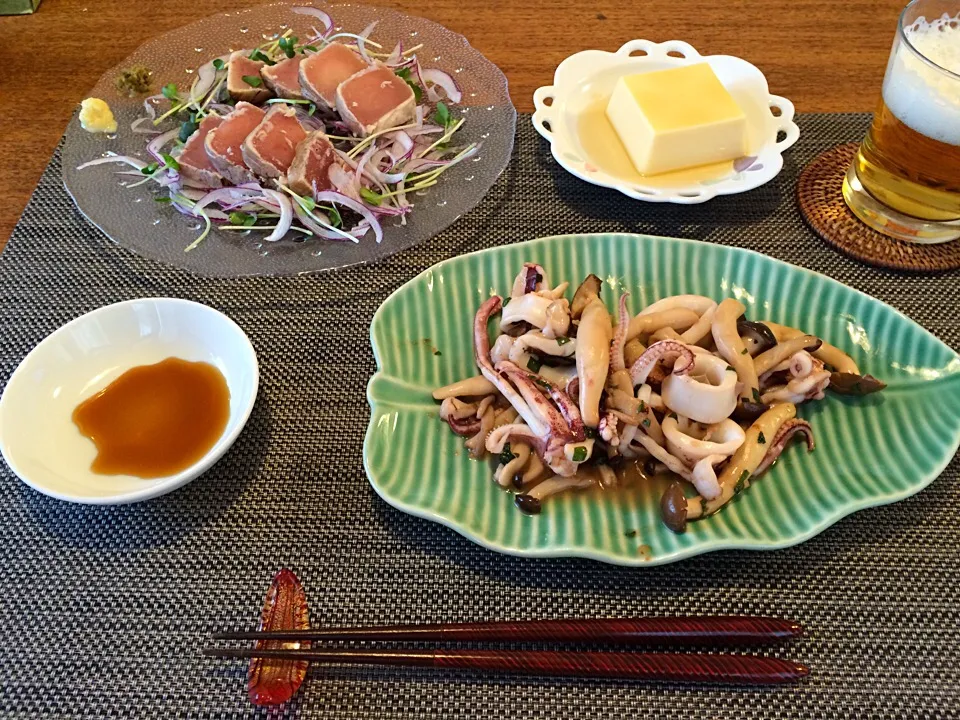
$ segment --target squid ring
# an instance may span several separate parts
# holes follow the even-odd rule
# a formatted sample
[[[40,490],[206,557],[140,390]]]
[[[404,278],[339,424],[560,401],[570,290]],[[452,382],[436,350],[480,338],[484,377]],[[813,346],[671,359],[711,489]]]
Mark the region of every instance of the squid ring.
[[[712,355],[697,353],[694,357],[693,371],[682,375],[670,374],[663,380],[661,394],[665,406],[678,414],[704,424],[716,424],[730,417],[737,404],[737,373],[722,359]]]
[[[722,459],[733,455],[744,442],[745,432],[736,422],[726,419],[713,427],[710,440],[699,439],[682,431],[676,418],[669,416],[664,418],[662,425],[668,450],[691,468],[707,456],[718,456]]]

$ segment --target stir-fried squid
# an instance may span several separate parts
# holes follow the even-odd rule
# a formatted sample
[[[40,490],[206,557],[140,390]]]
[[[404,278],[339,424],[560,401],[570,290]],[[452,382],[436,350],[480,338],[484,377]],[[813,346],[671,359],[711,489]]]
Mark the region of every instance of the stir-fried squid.
[[[795,435],[804,435],[809,451],[815,449],[811,424],[796,417],[798,404],[823,399],[826,389],[840,382],[839,392],[865,394],[885,387],[869,375],[862,376],[853,360],[839,349],[797,329],[768,322],[746,320],[744,304],[730,297],[719,302],[696,295],[669,296],[631,315],[629,293],[621,294],[614,317],[601,297],[602,282],[591,274],[568,302],[566,282],[553,288],[543,267],[528,262],[515,279],[509,299],[493,296],[481,305],[474,319],[474,351],[480,374],[435,390],[441,417],[465,442],[472,458],[495,458],[494,481],[516,494],[516,506],[526,513],[539,513],[547,497],[589,487],[609,488],[622,484],[616,468],[628,461],[668,472],[677,477],[661,498],[661,514],[668,527],[682,533],[688,522],[714,514],[774,463]],[[488,323],[499,312],[501,334],[491,344]]]

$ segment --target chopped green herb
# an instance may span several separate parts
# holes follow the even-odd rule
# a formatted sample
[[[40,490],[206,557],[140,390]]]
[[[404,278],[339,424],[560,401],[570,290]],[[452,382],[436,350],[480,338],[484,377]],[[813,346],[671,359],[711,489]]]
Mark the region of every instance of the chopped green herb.
[[[743,491],[744,487],[750,476],[750,471],[744,470],[738,480],[734,490],[734,495],[738,494]]]
[[[638,535],[638,530],[634,529],[633,530],[629,530],[625,532],[625,536],[630,538],[635,537]]]
[[[337,228],[342,227],[342,219],[338,210],[333,204],[328,207],[324,207],[322,208],[328,215],[332,227]]]
[[[150,88],[151,82],[149,69],[142,65],[137,64],[126,70],[121,71],[115,82],[117,90],[131,97],[138,94],[145,94]]]
[[[742,355],[744,355],[748,354],[748,351],[745,347],[741,352]]]
[[[451,121],[451,117],[448,109],[443,102],[438,102],[436,106],[436,110],[433,120],[434,118],[435,123],[446,129]]]
[[[563,336],[556,338],[556,341],[558,345],[558,346],[562,346],[570,342],[572,340],[568,337],[564,337]]]
[[[217,70],[224,70],[225,64],[221,58],[215,58],[212,63],[213,67]]]
[[[757,440],[758,444],[766,444],[766,439],[763,432],[761,430],[758,435],[758,439]]]
[[[278,46],[288,58],[293,58],[296,53],[295,45],[298,39],[295,35],[288,37],[282,37],[278,39]]]
[[[411,72],[409,66],[395,71],[395,74],[406,82],[413,92],[417,105],[421,102],[423,93],[422,88],[411,79]]]
[[[645,418],[641,423],[645,428],[649,428],[651,426],[651,422],[649,418]]]
[[[189,137],[198,129],[199,125],[194,121],[190,120],[183,123],[181,126],[178,137],[181,142],[186,142]]]
[[[640,403],[639,408],[639,412],[644,413],[648,412],[647,411],[647,406],[645,402],[641,400]]]
[[[145,175],[153,175],[159,167],[159,163],[154,162],[141,169],[141,173]]]
[[[249,227],[255,224],[257,220],[255,215],[238,211],[234,211],[229,214],[229,221],[234,225],[245,226]]]
[[[308,196],[304,196],[299,198],[299,202],[302,207],[307,211],[311,212],[316,208],[316,203],[313,198]]]
[[[595,439],[598,437],[597,430],[591,427],[585,427],[585,434],[588,439]]]
[[[752,391],[752,395],[755,402],[759,403],[763,402],[761,400],[761,396],[758,388],[753,388]]]
[[[168,204],[172,203],[172,199],[169,197],[156,197],[155,196],[154,201],[158,203]]]
[[[161,154],[165,164],[168,168],[176,172],[180,171],[180,166],[177,160],[168,154]]]
[[[175,83],[170,83],[162,87],[161,93],[164,97],[170,100],[175,102],[179,99],[178,96],[178,91],[177,87]]]
[[[532,355],[527,362],[527,368],[533,372],[538,372],[542,365],[539,359]]]
[[[440,350],[434,350],[433,353],[434,356],[441,356],[442,354]]]
[[[499,464],[505,465],[509,463],[515,456],[511,451],[511,447],[508,442],[498,456]]]
[[[252,87],[259,88],[262,84],[262,80],[260,76],[245,75],[242,78],[244,82]]]
[[[268,65],[275,65],[276,63],[258,49],[255,49],[250,55],[249,57],[251,60],[263,62]]]
[[[308,112],[308,116],[312,116],[316,113],[317,109],[317,108],[316,104],[310,102]]]
[[[318,48],[316,46],[310,45],[304,45],[300,50],[300,52],[305,54],[307,50],[314,53],[318,52]]]
[[[582,462],[586,460],[587,456],[587,448],[583,446],[579,446],[574,449],[573,453],[572,458],[574,462]]]
[[[379,206],[382,201],[381,195],[367,188],[362,187],[359,194],[364,201],[375,206]]]

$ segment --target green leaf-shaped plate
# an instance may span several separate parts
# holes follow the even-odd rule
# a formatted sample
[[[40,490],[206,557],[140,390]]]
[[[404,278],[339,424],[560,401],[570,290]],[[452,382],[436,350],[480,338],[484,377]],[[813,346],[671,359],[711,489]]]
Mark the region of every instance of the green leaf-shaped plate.
[[[960,446],[960,356],[892,307],[830,279],[750,251],[684,240],[623,234],[559,236],[482,251],[440,263],[404,285],[383,304],[372,321],[371,338],[379,369],[367,388],[372,413],[364,447],[365,468],[374,488],[388,503],[404,511],[440,522],[495,551],[530,556],[577,556],[630,565],[662,564],[712,550],[731,548],[770,549],[800,543],[857,509],[893,502],[918,492],[939,475]],[[685,293],[741,299],[751,317],[803,328],[848,351],[862,368],[890,385],[878,395],[852,399],[831,394],[820,403],[800,407],[800,414],[813,422],[818,447],[813,454],[792,446],[772,470],[716,516],[692,523],[684,535],[675,535],[661,524],[658,512],[659,487],[643,487],[621,492],[566,494],[547,501],[540,516],[521,515],[508,494],[493,484],[491,464],[469,460],[461,439],[440,421],[432,389],[477,373],[472,354],[472,318],[479,304],[492,293],[506,294],[524,260],[543,264],[554,284],[567,279],[575,286],[590,271],[605,279],[603,298],[612,309],[622,289],[630,290],[632,312],[664,296]]]

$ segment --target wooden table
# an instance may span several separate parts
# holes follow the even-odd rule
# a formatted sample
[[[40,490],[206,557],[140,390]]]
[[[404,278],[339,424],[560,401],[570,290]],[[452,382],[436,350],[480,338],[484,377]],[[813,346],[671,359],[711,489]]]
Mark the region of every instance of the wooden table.
[[[871,111],[877,98],[898,14],[905,0],[852,0],[839,4],[830,0],[667,0],[625,1],[539,0],[475,3],[458,0],[372,0],[372,4],[388,5],[428,17],[465,36],[508,75],[514,103],[520,112],[532,111],[532,94],[537,87],[550,82],[555,65],[571,53],[591,47],[613,50],[631,38],[684,39],[705,54],[731,54],[745,58],[764,70],[772,92],[791,98],[800,112]],[[96,80],[148,38],[209,15],[236,7],[257,5],[261,0],[152,0],[145,2],[110,0],[44,0],[38,13],[30,16],[0,17],[0,196],[0,246],[6,241],[78,103]]]

